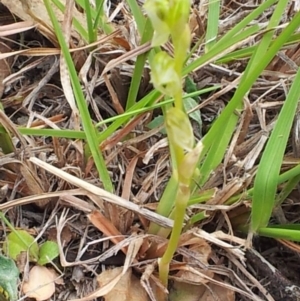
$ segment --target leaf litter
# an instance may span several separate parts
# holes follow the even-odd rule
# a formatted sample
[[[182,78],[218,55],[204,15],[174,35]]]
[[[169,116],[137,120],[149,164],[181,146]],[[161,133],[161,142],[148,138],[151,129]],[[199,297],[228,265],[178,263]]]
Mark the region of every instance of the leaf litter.
[[[156,261],[165,249],[167,240],[144,233],[149,221],[154,221],[163,226],[172,227],[172,221],[156,214],[147,208],[154,208],[170,175],[166,142],[160,130],[150,132],[146,125],[152,119],[153,112],[138,117],[103,141],[101,145],[115,188],[115,194],[110,194],[103,190],[92,163],[84,165],[83,144],[79,141],[41,136],[20,135],[17,125],[22,116],[22,125],[28,128],[80,129],[80,120],[69,79],[50,20],[47,15],[42,1],[24,1],[26,9],[19,2],[1,0],[1,7],[10,23],[3,24],[1,19],[0,35],[1,39],[0,58],[5,67],[0,73],[2,102],[6,113],[0,115],[1,124],[14,138],[15,155],[1,154],[0,161],[1,174],[0,181],[1,188],[8,186],[0,210],[8,210],[8,215],[15,225],[20,226],[28,231],[33,227],[45,235],[50,234],[50,227],[56,227],[56,237],[60,252],[60,263],[65,270],[61,277],[66,281],[70,281],[73,269],[80,266],[83,277],[71,282],[73,288],[68,290],[61,284],[54,286],[54,277],[50,277],[47,284],[51,287],[49,294],[40,295],[33,286],[23,292],[29,296],[29,291],[35,291],[38,295],[30,295],[37,300],[45,300],[54,292],[59,300],[91,300],[103,295],[106,300],[155,300],[156,294],[165,293],[157,278]],[[252,99],[245,100],[247,104],[222,166],[213,174],[203,189],[217,188],[217,192],[204,209],[209,218],[196,228],[184,233],[171,266],[171,278],[173,283],[169,290],[171,300],[211,300],[276,300],[276,292],[268,292],[255,277],[261,277],[261,271],[253,276],[247,269],[247,262],[244,249],[245,241],[235,235],[232,229],[240,215],[247,212],[247,200],[234,205],[223,207],[228,200],[250,185],[255,171],[257,162],[272,126],[272,120],[282,103],[284,94],[297,65],[298,47],[291,46],[275,58],[252,89]],[[138,46],[136,29],[124,2],[119,2],[111,16],[122,16],[126,24],[114,23],[115,31],[109,36],[102,35],[94,45],[95,49],[87,58],[85,49],[92,45],[86,46],[76,31],[59,11],[57,15],[70,43],[89,103],[96,123],[123,111],[122,96],[128,94],[128,86],[115,84],[131,77],[135,58],[150,49],[149,44]],[[197,112],[194,116],[204,135],[213,120],[225,106],[238,82],[244,65],[241,60],[224,66],[209,64],[193,74],[193,79],[197,87],[218,83],[222,87],[215,93],[207,93],[197,107],[192,101],[193,111],[201,109],[201,121]],[[195,37],[200,37],[203,32],[207,5],[194,6],[191,23]],[[232,13],[237,20],[245,17],[245,11],[226,3],[228,11],[224,10],[220,33],[233,24]],[[16,33],[23,31],[27,47],[21,49],[11,42],[17,40]],[[53,209],[53,204],[58,204],[57,219],[47,225],[45,221]],[[141,98],[151,86],[145,73],[143,87],[139,93]],[[200,205],[190,206],[188,213],[189,217],[203,209]],[[73,12],[82,25],[86,24],[83,14],[77,8]],[[285,252],[299,249],[284,241]],[[286,168],[291,164],[289,151],[282,169]],[[16,22],[4,6],[13,14],[26,23]],[[278,257],[283,246],[274,244]],[[70,239],[63,235],[65,229],[69,229]],[[289,218],[293,209],[292,205],[287,212]],[[11,41],[2,38],[12,34]],[[253,259],[251,264],[255,270],[257,264]],[[126,221],[121,221],[120,216],[126,216]],[[30,271],[43,267],[34,266]],[[203,231],[206,225],[210,231]],[[97,282],[90,285],[91,279]],[[34,25],[36,30],[29,30]],[[194,56],[202,55],[196,52]]]

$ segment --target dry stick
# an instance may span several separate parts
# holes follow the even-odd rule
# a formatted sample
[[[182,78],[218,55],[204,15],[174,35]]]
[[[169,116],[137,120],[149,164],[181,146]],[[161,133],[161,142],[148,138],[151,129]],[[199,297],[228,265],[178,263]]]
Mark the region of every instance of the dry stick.
[[[29,160],[40,167],[41,167],[50,172],[70,183],[78,187],[80,187],[93,194],[102,198],[106,201],[133,211],[145,217],[149,220],[163,227],[173,227],[173,220],[169,219],[149,210],[138,205],[106,191],[106,190],[100,188],[82,180],[59,169],[35,157],[31,157]]]

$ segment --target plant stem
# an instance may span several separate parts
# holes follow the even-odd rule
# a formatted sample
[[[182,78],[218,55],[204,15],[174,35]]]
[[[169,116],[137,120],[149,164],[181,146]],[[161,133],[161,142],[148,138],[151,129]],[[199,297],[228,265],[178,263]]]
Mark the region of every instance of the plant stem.
[[[175,252],[177,248],[181,233],[184,220],[185,212],[190,195],[189,187],[180,183],[179,186],[176,198],[174,226],[171,235],[167,248],[163,256],[159,262],[159,277],[165,287],[167,287],[169,270],[169,265]]]

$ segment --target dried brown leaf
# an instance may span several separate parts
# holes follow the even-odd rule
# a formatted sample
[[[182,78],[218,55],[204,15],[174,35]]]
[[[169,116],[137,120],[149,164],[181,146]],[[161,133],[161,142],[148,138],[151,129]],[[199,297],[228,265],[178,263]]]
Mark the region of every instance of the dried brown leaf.
[[[1,26],[0,27],[0,37],[2,37],[10,35],[17,33],[23,32],[27,30],[31,29],[35,27],[32,21],[25,21],[23,22],[19,22],[7,25]]]
[[[235,292],[227,288],[219,286],[215,284],[212,283],[208,285],[208,287],[202,297],[199,301],[214,301],[218,300],[223,301],[234,301],[235,299]]]
[[[91,223],[98,229],[107,237],[111,237],[111,241],[115,244],[123,240],[122,234],[119,231],[112,223],[112,222],[103,215],[100,211],[94,210],[92,213],[87,216]],[[123,247],[122,251],[126,254],[127,253],[127,249]]]
[[[145,291],[142,287],[140,283],[139,279],[132,274],[132,269],[128,269],[126,273],[120,279],[120,280],[112,290],[104,296],[106,301],[148,301],[147,295]],[[107,270],[100,275],[99,275],[97,279],[100,286],[104,285],[109,282],[117,276],[122,268],[116,268],[111,270]]]
[[[10,59],[2,59],[4,60],[0,60],[1,67],[0,70],[0,98],[1,98],[3,94],[4,88],[3,80],[8,76],[11,74],[11,66],[12,60]],[[9,46],[1,41],[0,42],[0,54],[5,52],[9,52],[10,50]],[[1,30],[0,33],[1,35]]]
[[[32,168],[31,164],[27,165],[26,163],[22,163],[20,166],[20,171],[22,175],[26,182],[28,188],[31,193],[37,195],[45,193],[43,185],[35,170]],[[37,206],[44,208],[50,201],[50,199],[43,199],[45,200],[40,200],[36,202]]]
[[[49,299],[54,293],[55,291],[55,285],[54,281],[57,276],[54,272],[45,267],[41,266],[35,266],[30,270],[29,275],[29,280],[23,284],[23,291],[28,297],[33,298],[38,301],[41,301]]]
[[[50,38],[55,40],[55,36],[52,32],[52,23],[50,19],[45,5],[43,0],[27,0],[21,1],[1,0],[1,3],[7,7],[10,11],[12,13],[19,17],[20,19],[30,21],[38,24],[38,30],[42,32],[46,36]],[[87,25],[86,21],[85,14],[80,12],[76,9],[73,13],[73,17],[77,19],[80,24],[84,27]],[[64,19],[64,14],[51,2],[52,7],[59,22],[62,23]],[[73,28],[72,35],[75,36],[80,41],[80,36]],[[66,5],[66,0],[59,1],[64,5]]]

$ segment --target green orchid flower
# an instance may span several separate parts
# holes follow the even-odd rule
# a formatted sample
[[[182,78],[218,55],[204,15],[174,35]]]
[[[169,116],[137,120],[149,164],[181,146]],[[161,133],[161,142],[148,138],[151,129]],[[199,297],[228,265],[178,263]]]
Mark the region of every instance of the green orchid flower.
[[[169,11],[169,1],[167,0],[149,0],[145,2],[144,7],[151,21],[154,31],[154,35],[152,41],[152,47],[155,47],[163,44],[166,43],[170,35],[170,28],[167,20],[169,16],[168,17]]]
[[[174,144],[178,146],[182,149],[189,152],[193,151],[194,143],[194,138],[193,131],[188,115],[184,112],[176,107],[172,107],[167,111],[166,116],[166,126],[170,143]]]
[[[174,59],[169,56],[166,52],[162,51],[155,55],[153,59],[150,63],[151,69],[151,80],[156,89],[166,95],[174,97],[179,92],[181,93],[182,88],[181,85],[181,78],[178,74],[175,69],[175,64]]]

